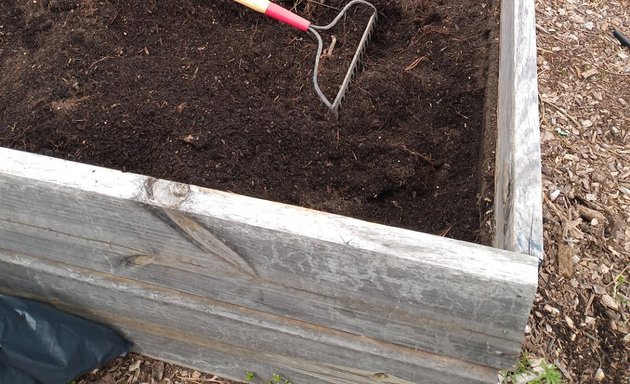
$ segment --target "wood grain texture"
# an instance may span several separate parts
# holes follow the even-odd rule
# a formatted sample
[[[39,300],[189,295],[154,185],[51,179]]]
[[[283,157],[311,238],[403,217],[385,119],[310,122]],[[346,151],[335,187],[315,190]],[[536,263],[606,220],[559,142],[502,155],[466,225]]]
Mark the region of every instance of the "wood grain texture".
[[[478,383],[495,381],[497,369],[509,368],[516,363],[537,281],[537,257],[542,257],[542,232],[533,1],[516,0],[503,5],[496,195],[497,245],[501,250],[222,192],[0,148],[0,291],[40,299],[122,330],[145,354],[239,379],[247,369],[264,374],[283,371],[299,383]]]
[[[248,308],[398,344],[407,347],[498,368],[512,365],[516,360],[536,283],[535,261],[518,254],[304,209],[78,164],[8,150],[0,149],[3,162],[0,166],[0,235],[3,249],[162,286]]]
[[[542,262],[543,254],[542,199],[540,140],[538,102],[536,34],[535,29],[535,2],[531,0],[502,1],[498,117],[498,134],[495,185],[495,193],[496,247],[535,256]]]
[[[247,371],[255,371],[261,376],[279,372],[298,383],[383,383],[400,384],[423,383],[484,383],[496,378],[497,370],[380,341],[286,318],[262,313],[158,286],[34,257],[0,251],[0,292],[19,295],[55,304],[63,309],[102,323],[114,325],[116,329],[135,341],[142,351],[154,356],[182,364],[182,356],[186,356],[186,365],[223,374],[234,379],[241,379]]]

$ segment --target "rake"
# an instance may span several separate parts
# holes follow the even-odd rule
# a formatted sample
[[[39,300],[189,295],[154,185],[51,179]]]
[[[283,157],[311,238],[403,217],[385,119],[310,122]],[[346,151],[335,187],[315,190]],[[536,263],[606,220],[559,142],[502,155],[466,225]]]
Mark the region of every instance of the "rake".
[[[336,120],[339,118],[339,108],[348,89],[351,81],[359,66],[360,60],[367,47],[369,41],[377,19],[377,10],[370,2],[363,0],[353,0],[346,4],[330,24],[321,26],[314,25],[309,21],[294,13],[268,0],[233,0],[263,14],[290,25],[299,30],[313,34],[318,43],[317,55],[316,55],[313,74],[313,84],[315,92],[323,103],[333,114]],[[323,51],[323,41],[319,31],[325,31],[335,27],[352,6],[364,6],[370,8],[372,12],[365,29],[340,88],[332,102],[328,99],[320,88],[318,79],[320,59]]]

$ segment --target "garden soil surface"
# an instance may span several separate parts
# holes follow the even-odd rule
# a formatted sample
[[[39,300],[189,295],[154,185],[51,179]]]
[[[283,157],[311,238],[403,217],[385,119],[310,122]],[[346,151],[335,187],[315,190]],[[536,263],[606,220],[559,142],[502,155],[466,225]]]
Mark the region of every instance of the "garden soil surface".
[[[335,121],[315,96],[311,81],[316,46],[311,36],[291,29],[230,1],[186,0],[1,0],[0,9],[0,145],[8,147],[292,204],[471,241],[479,241],[480,213],[481,153],[488,67],[496,41],[492,38],[496,21],[491,4],[467,0],[435,1],[375,0],[380,20],[359,72],[342,107],[341,121]],[[320,81],[331,99],[344,74],[369,15],[365,8],[356,8],[323,38],[327,49],[336,38],[331,54],[323,59]],[[330,21],[345,1],[303,1],[279,2],[322,25]]]

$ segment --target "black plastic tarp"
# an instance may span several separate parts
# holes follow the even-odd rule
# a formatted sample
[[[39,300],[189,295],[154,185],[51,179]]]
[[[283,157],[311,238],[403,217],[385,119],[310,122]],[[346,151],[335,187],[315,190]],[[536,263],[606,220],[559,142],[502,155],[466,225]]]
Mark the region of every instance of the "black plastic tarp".
[[[116,357],[126,354],[130,349],[131,345],[112,330],[84,319],[62,312],[49,305],[29,300],[0,295],[0,384],[65,384],[82,374],[97,368]]]

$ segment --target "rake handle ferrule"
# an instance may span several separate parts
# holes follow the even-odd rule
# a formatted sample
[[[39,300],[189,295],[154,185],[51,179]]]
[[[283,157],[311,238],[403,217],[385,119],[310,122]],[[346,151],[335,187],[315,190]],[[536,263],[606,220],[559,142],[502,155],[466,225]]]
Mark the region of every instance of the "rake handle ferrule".
[[[309,21],[286,9],[274,3],[270,2],[267,10],[265,14],[268,16],[292,26],[297,29],[306,32],[311,25],[310,21]]]
[[[287,24],[299,30],[306,32],[311,24],[309,21],[286,9],[268,0],[235,0],[235,1],[263,14]]]

